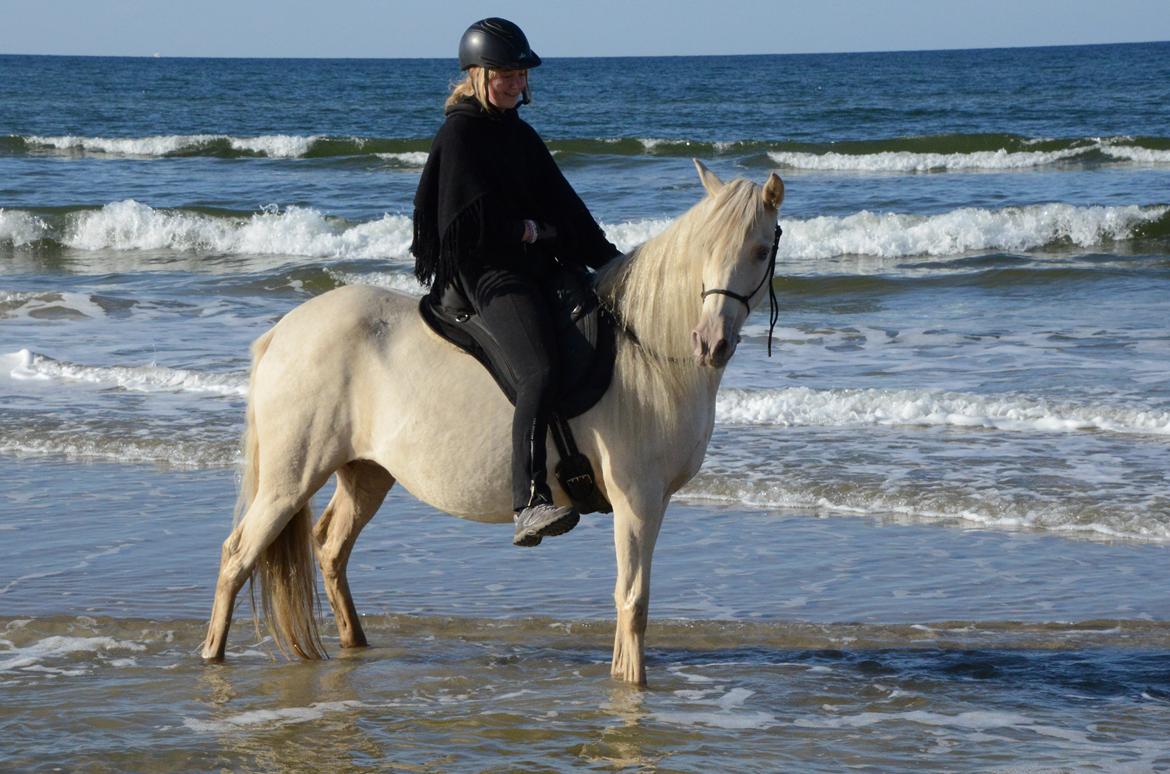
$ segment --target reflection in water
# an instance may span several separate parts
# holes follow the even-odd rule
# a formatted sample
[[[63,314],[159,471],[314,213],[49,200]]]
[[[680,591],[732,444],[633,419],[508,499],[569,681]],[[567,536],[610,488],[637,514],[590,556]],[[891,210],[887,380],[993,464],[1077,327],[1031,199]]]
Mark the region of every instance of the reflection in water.
[[[643,722],[648,716],[646,705],[647,691],[638,687],[616,683],[609,688],[607,701],[601,704],[600,709],[618,723],[604,725],[600,730],[600,737],[594,742],[581,744],[580,754],[582,758],[591,762],[604,762],[615,768],[640,767],[654,766],[662,760],[663,754],[653,740],[653,732],[644,727]]]

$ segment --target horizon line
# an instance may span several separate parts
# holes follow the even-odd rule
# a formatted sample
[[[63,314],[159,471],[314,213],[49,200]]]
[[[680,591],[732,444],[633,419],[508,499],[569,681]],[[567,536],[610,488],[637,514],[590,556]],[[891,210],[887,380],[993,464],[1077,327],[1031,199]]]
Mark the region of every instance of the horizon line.
[[[914,48],[743,53],[635,54],[563,55],[544,55],[544,60],[666,58],[738,58],[777,56],[814,56],[953,52],[1096,47],[1162,44],[1170,43],[1170,40],[1132,40],[1126,41],[1083,43],[1059,43],[933,48]],[[112,58],[121,59],[195,59],[258,60],[411,61],[457,60],[456,56],[342,56],[320,55],[250,55],[164,54],[160,52],[144,54],[91,54],[0,52],[0,57]]]

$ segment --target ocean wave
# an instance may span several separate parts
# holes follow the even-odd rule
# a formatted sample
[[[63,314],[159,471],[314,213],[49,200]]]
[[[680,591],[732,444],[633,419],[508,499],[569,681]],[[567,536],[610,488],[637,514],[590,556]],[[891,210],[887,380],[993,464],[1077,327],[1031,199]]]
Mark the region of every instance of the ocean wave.
[[[175,134],[132,137],[112,137],[68,135],[10,135],[0,138],[0,152],[17,153],[55,153],[68,155],[122,158],[162,158],[196,156],[231,158],[260,157],[278,159],[320,158],[364,156],[401,157],[414,165],[421,154],[424,160],[430,140],[409,138],[374,138],[281,134],[238,136],[222,134]]]
[[[811,478],[798,469],[786,468],[783,476],[761,476],[744,473],[743,469],[715,471],[710,463],[677,494],[681,499],[693,502],[711,502],[765,509],[776,509],[848,516],[872,517],[910,523],[951,525],[962,524],[1007,531],[1033,530],[1091,539],[1119,539],[1153,543],[1170,543],[1170,526],[1163,512],[1152,512],[1146,502],[1102,503],[1099,499],[1079,497],[1025,496],[1012,492],[1000,492],[993,487],[973,491],[968,487],[949,485],[929,486],[921,483],[902,485],[894,481],[856,482],[840,476]]]
[[[314,144],[323,139],[319,136],[267,135],[244,137],[210,134],[190,135],[160,135],[132,138],[87,137],[70,135],[60,136],[29,136],[22,138],[30,150],[50,150],[78,154],[96,154],[129,157],[164,157],[182,155],[216,155],[264,156],[284,159],[305,157]]]
[[[412,262],[408,251],[414,233],[408,216],[387,214],[375,221],[352,222],[306,207],[271,208],[245,215],[154,208],[134,200],[122,200],[96,209],[64,208],[51,214],[0,209],[0,243],[23,249],[48,242],[78,251],[166,251],[204,255],[263,255],[333,259],[387,259]],[[1118,241],[1163,238],[1170,234],[1170,207],[1164,205],[1082,206],[1054,203],[997,209],[965,208],[932,215],[861,211],[850,215],[781,220],[785,230],[778,252],[782,274],[784,260],[816,260],[852,255],[896,258],[919,256],[954,256],[989,251],[1023,252],[1049,247],[1089,248]],[[625,252],[665,230],[671,221],[663,217],[601,224],[609,239]]]
[[[1170,150],[1162,149],[1153,149],[1136,146],[1115,146],[1111,145],[1101,148],[1106,155],[1116,158],[1151,165],[1170,164]]]
[[[422,168],[426,163],[429,157],[428,153],[420,151],[415,151],[411,152],[381,153],[376,154],[378,158],[391,162],[395,165],[407,168]]]
[[[325,258],[405,258],[412,238],[412,225],[408,217],[388,214],[378,220],[355,223],[327,216],[316,209],[304,207],[270,208],[245,216],[215,215],[197,211],[157,209],[131,199],[108,204],[98,209],[74,209],[49,218],[22,211],[0,211],[0,239],[18,247],[49,239],[66,248],[84,251],[171,251],[218,255],[280,255]]]
[[[1023,252],[1040,248],[1070,246],[1087,248],[1111,242],[1152,235],[1143,230],[1169,217],[1170,206],[1081,206],[1053,203],[996,209],[963,208],[935,215],[861,212],[846,216],[825,216],[802,220],[781,220],[785,233],[779,245],[778,259],[824,259],[847,255],[862,255],[889,258],[960,255],[991,250]]]
[[[885,172],[917,172],[963,170],[1010,170],[1048,165],[1088,154],[1092,149],[1076,148],[1050,152],[1030,151],[1010,152],[1004,149],[950,154],[899,152],[886,151],[864,155],[854,155],[830,152],[818,154],[773,151],[768,153],[770,159],[782,167],[804,170],[830,171]]]
[[[897,173],[994,170],[1008,171],[1048,166],[1071,161],[1106,163],[1119,161],[1148,165],[1170,164],[1170,151],[1158,148],[1164,141],[1157,137],[1142,141],[1126,137],[1061,140],[1028,139],[1010,135],[954,136],[894,139],[887,141],[843,143],[838,145],[807,148],[770,149],[767,153],[769,159],[780,166],[798,170]]]
[[[554,153],[581,156],[729,157],[766,160],[794,169],[876,172],[912,172],[989,169],[1021,169],[1074,160],[1103,163],[1121,162],[1154,165],[1170,163],[1170,139],[1159,137],[1095,137],[1052,139],[1005,134],[957,134],[819,143],[755,139],[718,140],[681,137],[614,137],[549,139],[548,146]],[[12,135],[0,137],[0,153],[52,153],[114,157],[155,158],[202,156],[233,158],[263,157],[276,159],[376,157],[413,169],[424,164],[430,139],[413,137],[373,137],[283,134],[240,136],[221,134],[178,134],[131,137]]]
[[[0,435],[0,454],[23,458],[56,458],[89,462],[104,462],[120,464],[147,464],[170,468],[199,469],[230,467],[239,459],[238,439],[205,440],[191,439],[172,434],[167,437],[134,437],[125,427],[106,429],[99,423],[74,423],[51,430],[20,428]]]
[[[0,365],[10,378],[17,380],[53,380],[76,382],[137,392],[192,392],[237,397],[246,396],[248,381],[247,374],[235,373],[221,374],[163,367],[153,364],[138,366],[88,366],[55,359],[24,349],[0,356]]]
[[[819,426],[824,427],[874,426],[941,426],[1019,432],[1100,432],[1170,436],[1170,411],[1103,405],[1082,405],[1015,395],[977,395],[928,390],[857,389],[817,390],[800,387],[766,390],[723,389],[717,396],[716,422],[729,425]]]
[[[41,218],[29,212],[0,208],[0,244],[6,243],[16,247],[22,247],[34,244],[39,241],[46,238],[50,232],[49,225]]]

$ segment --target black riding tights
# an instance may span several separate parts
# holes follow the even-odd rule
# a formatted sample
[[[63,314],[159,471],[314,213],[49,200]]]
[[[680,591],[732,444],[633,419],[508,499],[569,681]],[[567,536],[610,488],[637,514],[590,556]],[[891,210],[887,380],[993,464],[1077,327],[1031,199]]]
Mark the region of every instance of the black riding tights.
[[[559,373],[551,316],[541,289],[533,278],[517,272],[504,269],[487,269],[474,280],[462,278],[469,299],[487,329],[493,336],[516,377],[517,391],[512,433],[512,488],[514,509],[519,510],[535,502],[552,502],[547,479],[546,441],[552,397]]]

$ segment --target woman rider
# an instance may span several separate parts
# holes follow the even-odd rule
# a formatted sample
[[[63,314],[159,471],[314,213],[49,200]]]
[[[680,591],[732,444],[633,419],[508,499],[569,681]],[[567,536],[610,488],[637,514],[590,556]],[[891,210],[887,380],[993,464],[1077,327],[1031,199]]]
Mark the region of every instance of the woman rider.
[[[435,137],[414,201],[414,237],[415,275],[438,301],[455,294],[468,302],[497,341],[518,380],[512,437],[512,484],[516,546],[535,546],[546,536],[564,534],[576,525],[580,517],[571,506],[554,507],[547,480],[546,439],[552,398],[559,374],[551,317],[541,287],[556,262],[571,269],[596,268],[619,254],[560,171],[537,133],[518,116],[517,107],[530,101],[526,72],[541,64],[518,25],[496,17],[472,23],[460,40],[459,59],[466,78],[454,86],[446,102],[445,121]]]

